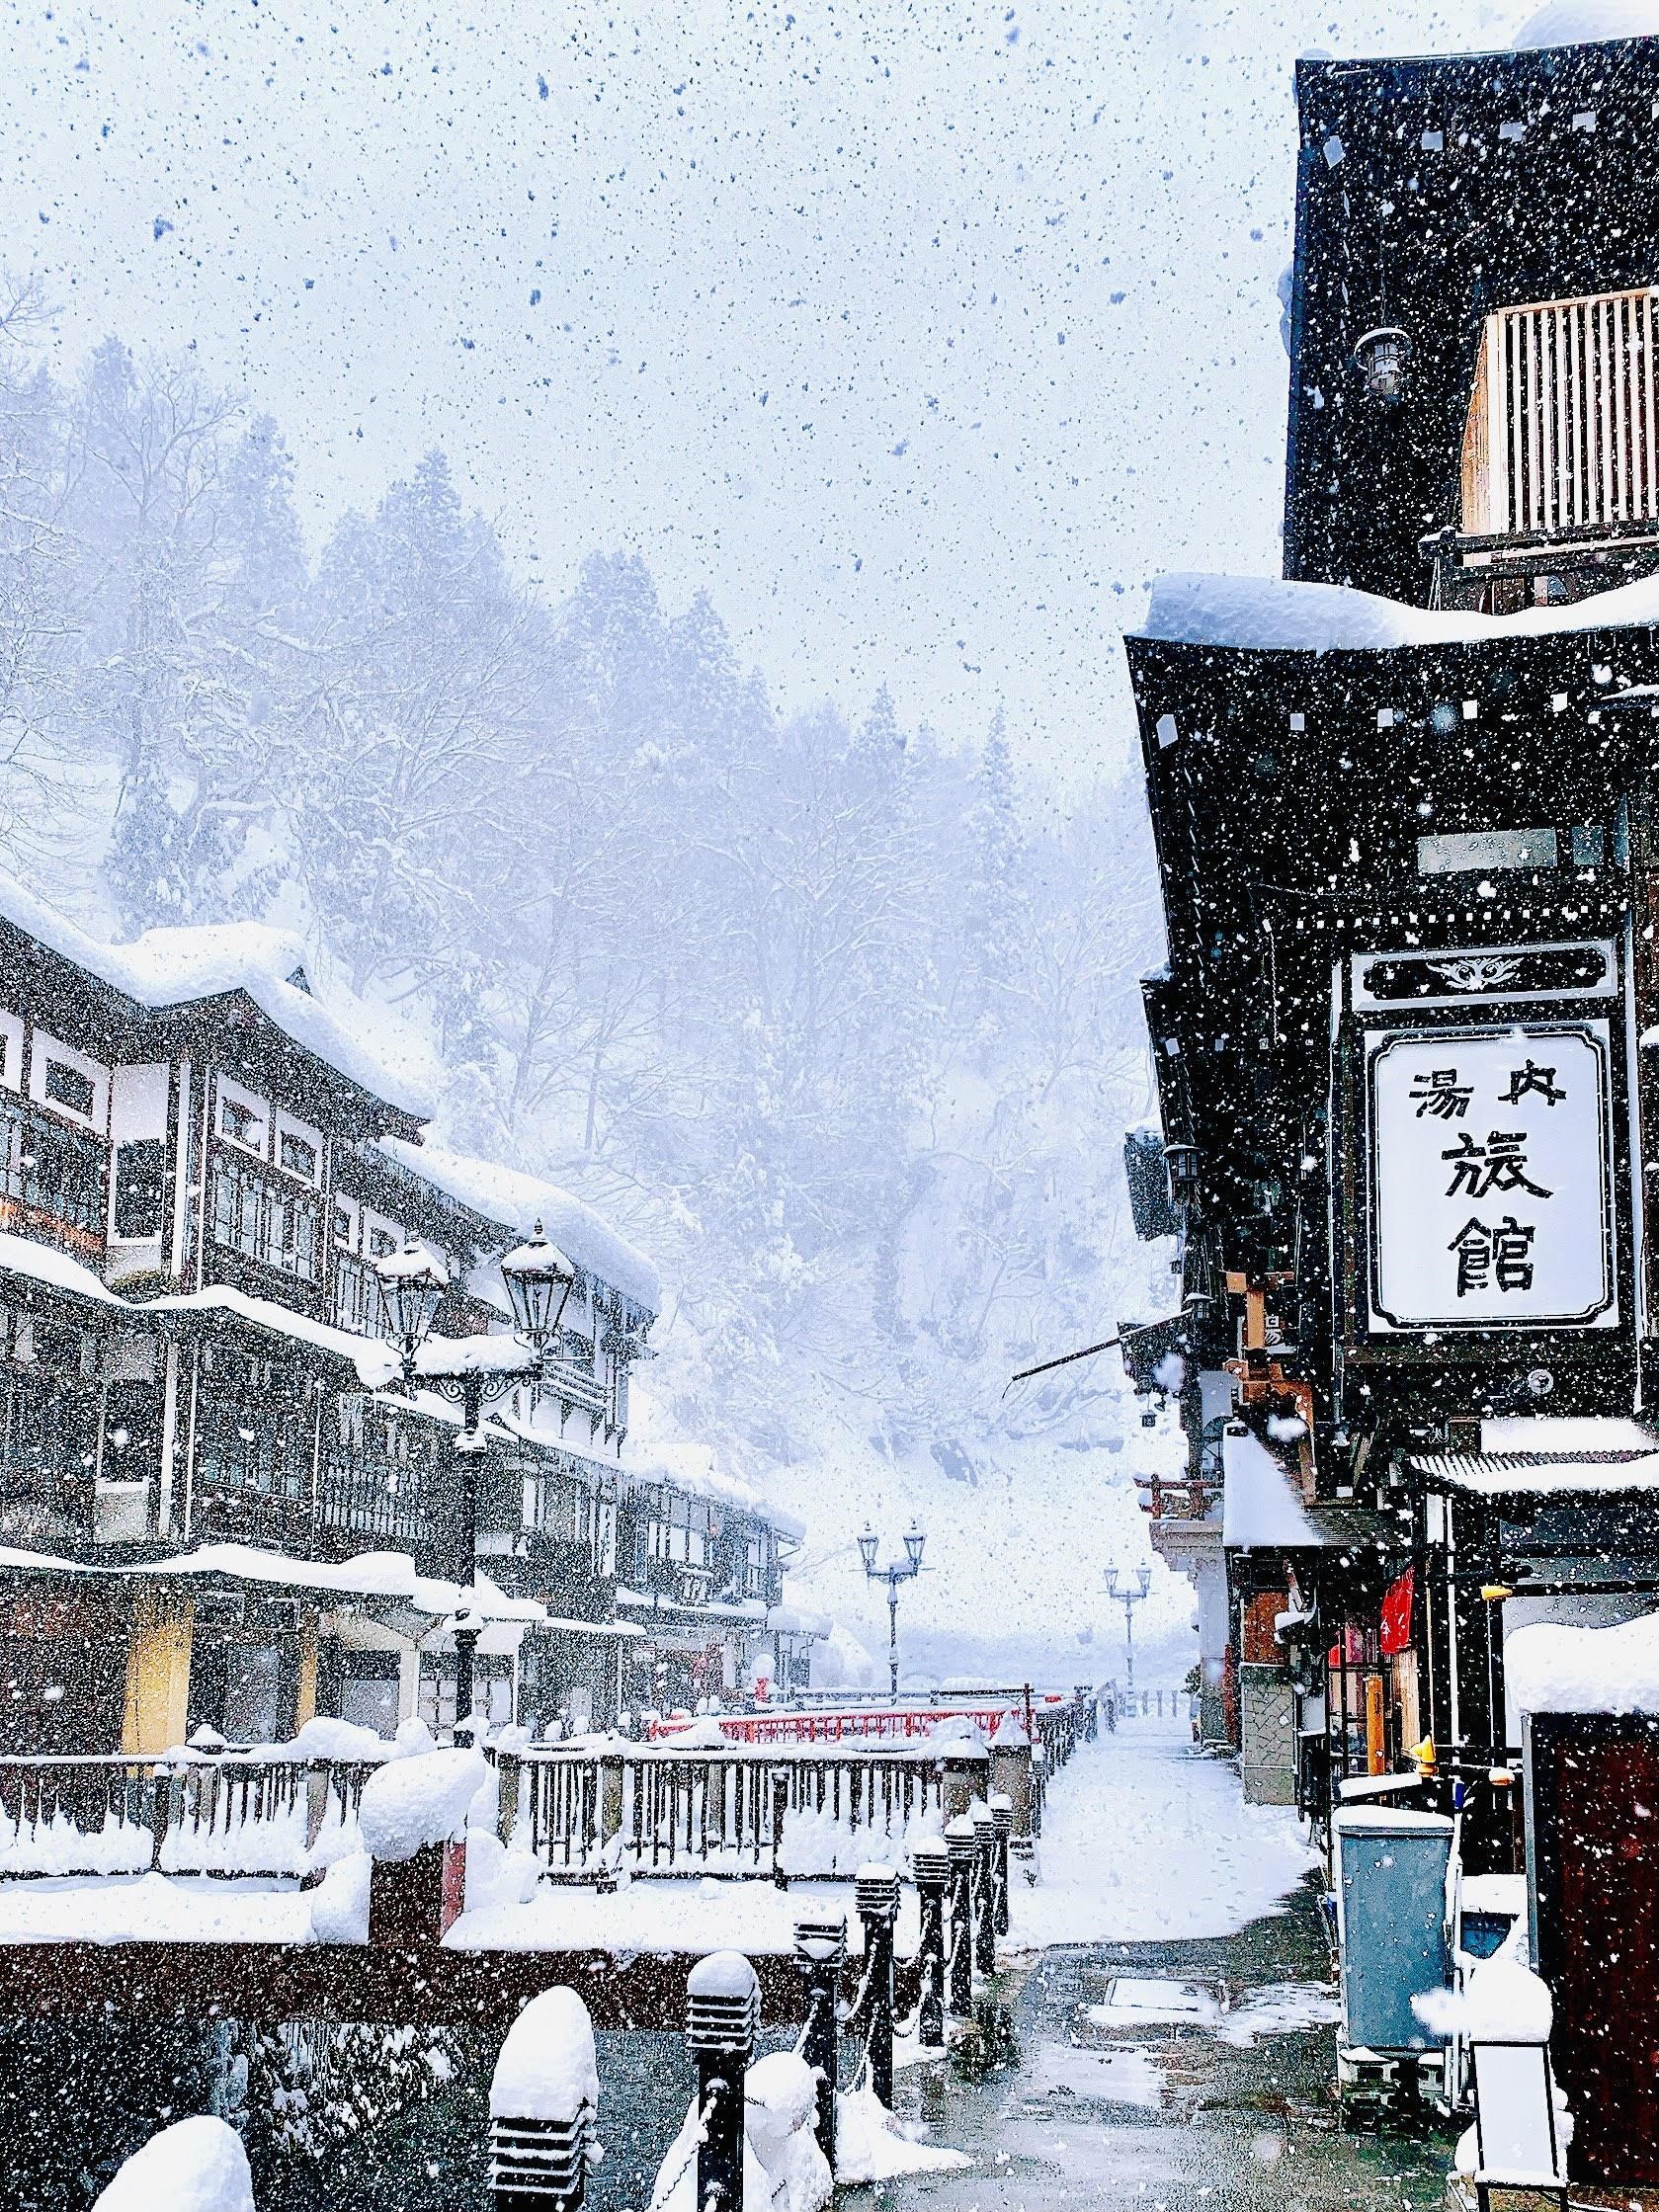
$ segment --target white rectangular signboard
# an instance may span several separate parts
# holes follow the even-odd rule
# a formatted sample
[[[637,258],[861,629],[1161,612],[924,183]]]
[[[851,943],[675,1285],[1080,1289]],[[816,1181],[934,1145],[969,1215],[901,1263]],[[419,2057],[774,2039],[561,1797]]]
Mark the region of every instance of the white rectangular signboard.
[[[1610,1141],[1611,1054],[1606,1021],[1519,1027],[1365,1033],[1369,1129],[1370,1319],[1372,1329],[1614,1327],[1618,1322]]]

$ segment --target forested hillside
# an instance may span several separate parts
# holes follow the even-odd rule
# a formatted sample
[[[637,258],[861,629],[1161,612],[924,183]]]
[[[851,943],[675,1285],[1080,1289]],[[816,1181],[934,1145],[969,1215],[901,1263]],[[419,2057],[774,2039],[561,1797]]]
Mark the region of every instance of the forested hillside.
[[[970,1589],[988,1546],[1084,1548],[1091,1571],[1120,1542],[1144,1543],[1125,1498],[1094,1511],[1123,1430],[1118,1361],[1098,1358],[1002,1399],[1010,1370],[1163,1308],[1163,1255],[1133,1244],[1121,1185],[1120,1132],[1151,1107],[1134,978],[1159,953],[1149,850],[1133,781],[1060,799],[1023,766],[1020,730],[903,728],[873,664],[861,695],[783,719],[705,599],[665,608],[641,562],[601,541],[563,598],[517,577],[440,452],[414,453],[373,513],[346,515],[319,548],[301,541],[284,428],[205,384],[190,365],[103,344],[69,387],[46,376],[34,346],[37,299],[13,299],[0,336],[0,858],[39,889],[123,936],[156,923],[269,915],[304,929],[322,981],[334,974],[425,1024],[449,1073],[441,1128],[457,1143],[563,1179],[654,1253],[669,1286],[649,1434],[687,1427],[809,1521],[797,1595],[864,1611],[846,1569],[865,1513],[930,1513],[942,1596],[955,1564]],[[985,1621],[987,1637],[1027,1630],[1010,1550],[1010,1622]],[[790,609],[781,603],[766,659],[789,666]]]

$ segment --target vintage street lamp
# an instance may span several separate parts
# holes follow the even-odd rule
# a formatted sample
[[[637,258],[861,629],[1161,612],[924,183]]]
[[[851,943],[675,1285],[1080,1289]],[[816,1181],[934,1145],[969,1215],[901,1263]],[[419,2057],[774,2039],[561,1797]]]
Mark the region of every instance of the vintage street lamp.
[[[867,1579],[886,1584],[889,1614],[889,1668],[891,1696],[895,1702],[898,1694],[897,1598],[899,1585],[921,1574],[925,1533],[914,1518],[903,1538],[907,1560],[877,1567],[878,1537],[868,1521],[858,1543]]]
[[[434,1346],[421,1357],[450,1279],[442,1264],[410,1237],[403,1250],[375,1261],[385,1338],[398,1358],[404,1387],[412,1390],[417,1381],[462,1407],[462,1422],[456,1443],[459,1498],[449,1563],[453,1580],[469,1593],[475,1584],[476,1536],[476,1461],[485,1448],[480,1429],[483,1406],[543,1375],[548,1349],[554,1344],[574,1279],[574,1268],[546,1237],[538,1219],[532,1238],[506,1255],[500,1264],[516,1329],[507,1358],[488,1358],[495,1342],[486,1336],[456,1340],[452,1365]],[[464,1598],[451,1624],[456,1650],[456,1725],[471,1717],[475,1689],[475,1654],[483,1624],[474,1598]]]
[[[1132,1626],[1133,1607],[1148,1597],[1151,1579],[1149,1565],[1142,1563],[1131,1573],[1114,1564],[1106,1569],[1106,1584],[1109,1597],[1121,1602],[1124,1612],[1126,1696],[1132,1698],[1134,1687]]]
[[[1368,398],[1385,405],[1397,404],[1404,396],[1412,343],[1408,333],[1398,326],[1382,325],[1367,331],[1356,343],[1353,354]]]

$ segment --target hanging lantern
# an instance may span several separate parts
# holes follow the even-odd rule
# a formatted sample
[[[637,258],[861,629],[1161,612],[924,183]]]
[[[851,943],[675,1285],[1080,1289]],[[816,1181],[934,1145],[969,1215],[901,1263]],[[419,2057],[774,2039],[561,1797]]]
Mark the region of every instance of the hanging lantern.
[[[574,1280],[574,1269],[564,1255],[545,1236],[540,1219],[537,1220],[532,1238],[506,1255],[500,1263],[518,1337],[539,1354],[555,1336]]]
[[[1166,1146],[1166,1157],[1173,1202],[1179,1208],[1190,1205],[1197,1199],[1199,1188],[1199,1151],[1197,1145],[1187,1142],[1175,1142]]]
[[[377,1278],[384,1334],[410,1359],[430,1331],[449,1281],[443,1264],[420,1246],[411,1235],[403,1249],[373,1262]]]
[[[1412,344],[1408,332],[1397,326],[1379,326],[1366,332],[1355,345],[1353,359],[1361,374],[1367,397],[1391,406],[1403,398]]]

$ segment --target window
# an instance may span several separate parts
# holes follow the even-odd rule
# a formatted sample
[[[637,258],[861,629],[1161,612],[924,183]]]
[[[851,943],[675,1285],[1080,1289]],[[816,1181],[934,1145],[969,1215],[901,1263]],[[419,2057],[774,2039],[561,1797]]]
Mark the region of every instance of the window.
[[[242,1101],[221,1092],[219,1102],[220,1116],[219,1123],[220,1133],[234,1143],[255,1151],[263,1150],[263,1121],[257,1110]]]
[[[368,1242],[371,1256],[374,1258],[386,1257],[396,1252],[398,1248],[396,1237],[387,1230],[376,1227],[370,1230]]]
[[[355,1243],[355,1217],[349,1206],[336,1203],[333,1210],[333,1231],[334,1241],[337,1246],[349,1251]]]
[[[73,1247],[103,1243],[105,1158],[98,1139],[16,1104],[0,1107],[0,1197],[23,1209],[23,1220],[32,1235],[49,1223],[68,1233]],[[18,1227],[17,1218],[0,1209],[0,1225]]]
[[[210,1210],[213,1241],[248,1258],[308,1282],[321,1280],[321,1207],[313,1196],[279,1186],[247,1165],[222,1159],[213,1164]]]
[[[1610,528],[1659,517],[1659,461],[1654,433],[1656,293],[1645,288],[1502,308],[1486,317],[1466,424],[1461,464],[1462,531],[1476,536]]]
[[[115,1236],[124,1239],[146,1239],[159,1237],[162,1231],[165,1172],[165,1143],[159,1138],[142,1138],[121,1143],[115,1151]]]
[[[92,1080],[82,1072],[65,1063],[47,1058],[45,1065],[43,1087],[47,1099],[84,1118],[92,1118],[95,1102],[95,1090]]]
[[[290,1131],[284,1129],[280,1138],[280,1163],[286,1171],[312,1183],[316,1180],[318,1161],[317,1149],[313,1144]]]

